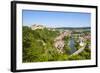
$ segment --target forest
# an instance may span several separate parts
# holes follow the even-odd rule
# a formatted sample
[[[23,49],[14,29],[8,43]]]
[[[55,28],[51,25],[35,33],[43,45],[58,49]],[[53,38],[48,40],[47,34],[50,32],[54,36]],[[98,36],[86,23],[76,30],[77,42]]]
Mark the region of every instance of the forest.
[[[71,51],[72,50],[70,46],[68,44],[70,40],[73,37],[69,36],[64,37],[64,42],[65,44],[63,49],[63,53],[60,53],[58,52],[56,47],[53,46],[55,37],[59,36],[60,35],[60,31],[56,30],[55,31],[49,30],[47,29],[49,28],[39,29],[33,30],[29,27],[27,26],[23,26],[22,29],[23,29],[22,34],[22,40],[23,38],[22,44],[23,48],[22,49],[22,59],[23,63],[37,62],[41,62],[56,61],[63,61],[78,60],[86,60],[91,59],[91,49],[87,46],[89,45],[91,41],[90,40],[86,40],[85,43],[86,45],[84,46],[85,50],[80,53],[75,55],[70,55],[72,54]],[[77,40],[79,39],[74,38],[76,51],[79,49],[80,49],[81,46],[80,46],[78,41]],[[82,32],[85,34],[87,34],[87,32]],[[90,33],[89,31],[88,33]]]

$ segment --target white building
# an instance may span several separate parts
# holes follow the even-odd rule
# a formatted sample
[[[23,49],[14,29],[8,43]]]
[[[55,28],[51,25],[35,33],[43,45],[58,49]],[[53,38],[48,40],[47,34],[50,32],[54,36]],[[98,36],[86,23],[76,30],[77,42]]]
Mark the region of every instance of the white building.
[[[79,40],[79,44],[80,46],[84,46],[85,42],[84,44],[84,38],[80,37]]]

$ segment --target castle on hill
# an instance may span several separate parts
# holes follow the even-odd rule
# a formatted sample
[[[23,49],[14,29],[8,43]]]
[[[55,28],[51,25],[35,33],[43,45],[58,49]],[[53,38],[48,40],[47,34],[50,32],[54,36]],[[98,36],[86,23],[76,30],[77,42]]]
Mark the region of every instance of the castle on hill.
[[[46,28],[42,25],[39,25],[35,24],[31,26],[32,31],[33,30],[40,29]]]

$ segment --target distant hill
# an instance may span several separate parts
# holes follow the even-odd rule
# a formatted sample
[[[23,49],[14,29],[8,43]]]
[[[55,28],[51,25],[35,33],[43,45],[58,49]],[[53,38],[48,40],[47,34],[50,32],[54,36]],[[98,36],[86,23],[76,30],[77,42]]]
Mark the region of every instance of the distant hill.
[[[91,27],[61,27],[57,28],[54,29],[66,29],[71,30],[74,29],[72,30],[81,29],[91,29]]]

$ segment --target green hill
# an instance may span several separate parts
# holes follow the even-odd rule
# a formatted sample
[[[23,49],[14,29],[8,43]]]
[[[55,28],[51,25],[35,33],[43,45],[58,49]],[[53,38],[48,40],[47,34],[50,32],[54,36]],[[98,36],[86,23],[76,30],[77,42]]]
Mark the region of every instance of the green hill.
[[[54,41],[55,37],[57,37],[60,33],[58,30],[54,31],[46,29],[48,28],[40,29],[33,30],[29,27],[25,26],[21,27],[23,28],[22,34],[23,42],[22,40],[23,47],[22,56],[23,54],[22,59],[23,63],[34,62],[41,62],[54,61],[58,61],[73,60],[77,60],[88,59],[90,56],[88,58],[87,54],[88,56],[90,52],[84,52],[83,54],[72,57],[68,57],[70,56],[70,53],[69,53],[71,49],[68,45],[68,40],[69,42],[70,37],[66,37],[63,39],[67,41],[64,42],[66,43],[64,49],[64,53],[58,53],[57,49],[53,46]]]
[[[59,32],[57,31],[51,31],[45,28],[43,29],[32,30],[28,27],[23,27],[23,62],[40,62],[44,61],[42,62],[47,61],[53,61],[62,60],[66,60],[67,55],[65,54],[59,54],[57,50],[56,49],[55,47],[54,49],[53,42],[55,41],[53,41],[55,37],[59,35]]]

